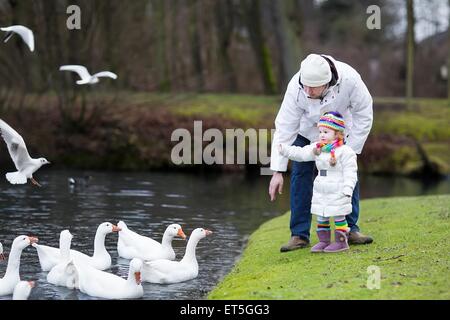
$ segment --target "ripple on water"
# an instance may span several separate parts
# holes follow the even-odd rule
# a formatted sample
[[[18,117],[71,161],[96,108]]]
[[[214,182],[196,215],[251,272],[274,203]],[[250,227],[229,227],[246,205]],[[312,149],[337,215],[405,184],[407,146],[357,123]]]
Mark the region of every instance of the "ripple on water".
[[[153,185],[153,182],[147,181],[141,181],[137,183],[140,185]]]
[[[166,194],[165,196],[169,198],[186,198],[186,196],[181,194]]]
[[[119,192],[111,193],[107,193],[108,196],[112,196],[123,197],[123,196],[128,197],[126,196],[133,197],[153,197],[154,195],[154,193],[150,191],[146,190],[120,190]]]
[[[167,204],[161,204],[161,207],[166,208],[182,209],[187,209],[188,207],[183,205]]]
[[[39,201],[39,203],[44,204],[55,204],[58,202],[55,200],[45,200],[43,199]]]

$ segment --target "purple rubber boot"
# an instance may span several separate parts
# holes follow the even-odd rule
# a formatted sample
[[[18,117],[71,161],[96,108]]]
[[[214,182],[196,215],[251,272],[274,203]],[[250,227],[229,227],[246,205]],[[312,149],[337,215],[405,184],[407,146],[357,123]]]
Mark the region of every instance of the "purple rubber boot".
[[[311,252],[315,253],[318,252],[323,252],[323,251],[330,243],[331,235],[331,231],[329,230],[319,230],[321,231],[317,231],[318,238],[320,242],[315,245],[311,248]]]
[[[344,232],[335,230],[335,242],[332,243],[323,250],[323,252],[331,253],[344,251],[349,249],[348,240],[348,232]]]

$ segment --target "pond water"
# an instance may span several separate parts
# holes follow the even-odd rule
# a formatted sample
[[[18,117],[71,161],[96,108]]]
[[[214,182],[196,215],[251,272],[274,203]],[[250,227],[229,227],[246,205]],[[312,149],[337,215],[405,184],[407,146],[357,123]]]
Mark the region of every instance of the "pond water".
[[[197,278],[183,283],[167,285],[143,283],[145,293],[143,299],[202,299],[231,269],[243,250],[248,236],[264,222],[289,210],[288,181],[285,187],[285,194],[275,203],[269,203],[267,192],[270,177],[248,177],[236,174],[202,175],[175,173],[151,173],[147,172],[125,173],[65,171],[47,171],[43,169],[35,177],[44,187],[38,188],[29,184],[25,186],[14,186],[1,179],[0,184],[0,241],[8,252],[14,238],[21,234],[37,236],[40,244],[58,247],[60,230],[68,229],[73,233],[72,248],[91,255],[93,251],[93,240],[97,226],[106,220],[115,224],[120,220],[125,221],[130,229],[160,241],[166,226],[172,223],[180,223],[187,236],[198,226],[214,231],[211,236],[200,241],[197,248],[197,258],[199,265],[199,274]],[[414,180],[397,178],[361,177],[361,198],[450,193],[450,183],[449,179],[425,184]],[[29,298],[36,300],[58,299],[79,300],[96,299],[80,292],[50,285],[46,280],[47,273],[41,271],[36,250],[29,246],[22,253],[20,272],[22,279],[38,281]],[[117,257],[117,234],[108,234],[104,243],[112,258],[112,267],[108,271],[123,277],[127,276],[129,260]],[[68,177],[82,177],[88,174],[94,178],[88,184],[74,187],[68,185]],[[184,255],[186,241],[175,239],[173,244],[178,260]],[[0,278],[4,275],[7,266],[4,260],[0,265]],[[0,300],[9,300],[12,296],[4,296]],[[286,225],[286,240],[289,236],[289,229]]]

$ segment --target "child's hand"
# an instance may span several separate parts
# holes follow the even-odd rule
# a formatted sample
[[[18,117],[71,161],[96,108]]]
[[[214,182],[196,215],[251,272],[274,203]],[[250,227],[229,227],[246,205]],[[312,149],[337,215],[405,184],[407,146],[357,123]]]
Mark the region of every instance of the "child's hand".
[[[321,153],[321,149],[319,148],[314,148],[313,151],[314,155],[319,156]]]

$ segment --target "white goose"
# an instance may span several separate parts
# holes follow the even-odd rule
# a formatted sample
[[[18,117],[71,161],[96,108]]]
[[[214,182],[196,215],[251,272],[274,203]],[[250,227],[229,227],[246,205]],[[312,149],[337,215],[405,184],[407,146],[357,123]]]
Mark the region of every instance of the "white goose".
[[[120,231],[120,228],[108,222],[104,222],[98,226],[94,241],[94,253],[92,257],[73,249],[70,250],[70,255],[81,262],[89,264],[95,268],[102,270],[108,269],[111,265],[111,257],[105,247],[105,238],[107,234]],[[41,267],[43,271],[48,271],[60,261],[61,257],[59,248],[42,245],[34,244],[33,245],[37,250]]]
[[[6,36],[5,36],[4,40],[5,44],[15,33],[19,35],[27,45],[29,48],[31,52],[33,52],[35,47],[34,40],[34,36],[32,30],[24,26],[20,25],[14,25],[12,26],[0,28],[0,30],[7,32]]]
[[[134,299],[142,297],[144,293],[141,283],[142,260],[135,258],[130,262],[127,280],[113,274],[98,270],[86,264],[81,264],[75,261],[69,263],[70,273],[73,274],[75,279],[74,286],[84,293],[90,296],[108,299]]]
[[[1,242],[0,244],[0,261],[6,260],[5,259],[5,257],[3,253],[3,246]]]
[[[172,224],[167,227],[164,233],[161,244],[158,242],[148,237],[143,236],[131,231],[123,221],[119,221],[118,226],[121,230],[119,233],[119,237],[117,245],[117,248],[119,256],[126,259],[138,258],[147,261],[162,259],[175,260],[175,253],[172,247],[172,241],[174,237],[178,236],[186,240],[186,237],[180,225],[176,224]]]
[[[172,261],[163,259],[145,262],[144,265],[142,275],[142,280],[147,282],[165,284],[176,283],[185,281],[196,278],[198,275],[198,263],[197,263],[195,250],[198,243],[201,239],[211,234],[211,231],[201,228],[197,228],[192,232],[187,245],[185,255],[181,261]]]
[[[4,277],[0,279],[0,296],[10,295],[13,294],[14,289],[18,282],[20,282],[20,276],[19,272],[20,264],[20,259],[23,249],[32,244],[37,242],[39,240],[34,237],[30,237],[22,235],[15,238],[12,245],[11,251],[9,255],[7,268]]]
[[[21,281],[19,282],[18,282],[14,289],[13,294],[12,300],[27,300],[31,292],[32,288],[34,288],[36,282],[32,281]]]
[[[68,280],[70,284],[71,282],[70,275],[66,273],[66,269],[68,265],[71,260],[70,255],[70,250],[71,242],[73,235],[67,230],[63,230],[60,235],[60,260],[50,271],[47,275],[47,281],[52,284],[59,286],[68,287]]]

